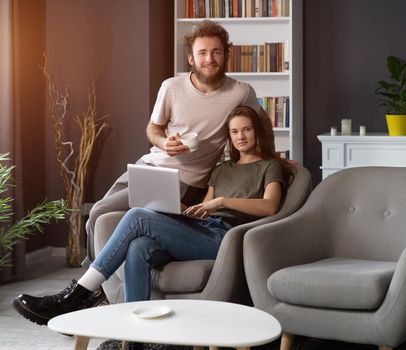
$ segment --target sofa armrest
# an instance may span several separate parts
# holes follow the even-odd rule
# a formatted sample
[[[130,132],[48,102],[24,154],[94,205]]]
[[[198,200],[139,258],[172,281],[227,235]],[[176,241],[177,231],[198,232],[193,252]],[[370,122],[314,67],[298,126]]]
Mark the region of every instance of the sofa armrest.
[[[267,288],[267,281],[271,274],[280,269],[290,266],[307,263],[328,257],[330,254],[330,235],[327,223],[324,217],[322,208],[316,212],[308,210],[304,206],[301,210],[284,219],[249,230],[244,237],[243,255],[244,267],[250,293],[255,306],[270,313],[271,308],[277,301],[272,297]]]

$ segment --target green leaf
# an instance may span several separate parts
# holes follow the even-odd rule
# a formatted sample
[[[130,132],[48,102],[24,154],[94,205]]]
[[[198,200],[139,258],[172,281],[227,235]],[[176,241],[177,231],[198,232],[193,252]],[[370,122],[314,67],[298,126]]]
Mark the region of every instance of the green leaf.
[[[391,78],[394,80],[399,81],[401,76],[402,68],[402,64],[400,60],[396,57],[394,56],[391,56],[387,57],[387,65],[388,69],[391,74]]]
[[[62,199],[49,202],[45,200],[29,212],[26,216],[10,225],[9,224],[13,216],[12,207],[13,198],[9,197],[2,197],[0,201],[0,269],[10,264],[7,254],[20,239],[26,239],[38,232],[43,232],[43,225],[49,223],[53,220],[59,221],[64,219],[72,210],[68,208],[67,202]],[[0,193],[5,192],[7,188],[14,185],[14,180],[11,174],[15,166],[6,166],[0,163]],[[0,153],[0,162],[9,160],[8,155]]]

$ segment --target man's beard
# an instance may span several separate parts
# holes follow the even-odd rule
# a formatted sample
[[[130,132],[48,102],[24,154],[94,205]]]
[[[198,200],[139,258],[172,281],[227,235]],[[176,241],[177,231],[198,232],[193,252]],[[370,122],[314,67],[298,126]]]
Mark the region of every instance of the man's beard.
[[[218,83],[224,78],[225,74],[225,64],[223,63],[224,64],[220,66],[218,65],[219,69],[217,73],[215,75],[209,76],[205,75],[199,68],[198,69],[194,63],[192,66],[192,71],[195,75],[198,81],[203,84],[208,85],[214,85]]]

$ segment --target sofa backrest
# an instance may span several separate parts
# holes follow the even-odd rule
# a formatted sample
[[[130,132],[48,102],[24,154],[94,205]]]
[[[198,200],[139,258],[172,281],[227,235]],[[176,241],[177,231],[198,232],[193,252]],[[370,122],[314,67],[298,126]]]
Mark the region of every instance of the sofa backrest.
[[[325,230],[326,238],[331,240],[332,255],[374,260],[396,261],[406,246],[406,168],[396,167],[359,167],[345,169],[329,176],[316,187],[309,198],[306,205],[322,223],[322,230]]]

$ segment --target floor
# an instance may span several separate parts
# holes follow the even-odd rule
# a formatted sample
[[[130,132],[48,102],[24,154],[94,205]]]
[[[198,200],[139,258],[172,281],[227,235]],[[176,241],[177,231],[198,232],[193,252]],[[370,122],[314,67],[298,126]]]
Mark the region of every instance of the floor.
[[[82,268],[67,268],[63,257],[53,257],[48,259],[40,264],[30,266],[25,274],[18,279],[6,284],[0,284],[0,350],[24,350],[28,349],[33,350],[73,350],[73,338],[58,333],[50,330],[45,326],[39,326],[25,319],[15,312],[11,305],[11,300],[19,294],[24,293],[39,296],[50,294],[54,294],[60,291],[68,284],[71,279],[80,277],[83,272]],[[105,339],[91,339],[88,350],[96,350]]]

